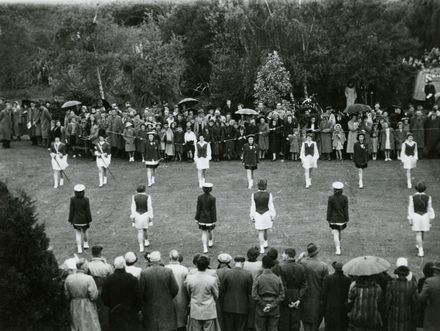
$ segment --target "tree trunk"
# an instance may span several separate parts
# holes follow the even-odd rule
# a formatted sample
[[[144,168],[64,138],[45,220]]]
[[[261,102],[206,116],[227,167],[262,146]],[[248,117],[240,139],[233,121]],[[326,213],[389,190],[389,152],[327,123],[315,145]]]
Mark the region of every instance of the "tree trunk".
[[[307,100],[308,97],[308,89],[307,82],[303,82],[303,86],[304,96]]]

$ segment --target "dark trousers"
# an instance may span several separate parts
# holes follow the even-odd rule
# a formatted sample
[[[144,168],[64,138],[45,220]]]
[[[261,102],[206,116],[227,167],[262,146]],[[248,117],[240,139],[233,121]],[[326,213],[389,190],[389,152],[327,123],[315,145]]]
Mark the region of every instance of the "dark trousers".
[[[257,314],[255,316],[255,327],[256,331],[277,331],[278,329],[279,320],[279,316],[261,316]]]
[[[2,139],[2,147],[6,149],[6,148],[10,148],[10,140],[8,140],[4,139],[3,141]]]
[[[222,328],[222,331],[243,331],[247,330],[247,325],[248,315],[246,314],[241,314],[224,312],[223,314],[223,318],[224,330]]]
[[[280,309],[279,331],[299,331],[301,326],[300,312],[299,310],[294,308],[290,308],[284,304],[280,306]]]

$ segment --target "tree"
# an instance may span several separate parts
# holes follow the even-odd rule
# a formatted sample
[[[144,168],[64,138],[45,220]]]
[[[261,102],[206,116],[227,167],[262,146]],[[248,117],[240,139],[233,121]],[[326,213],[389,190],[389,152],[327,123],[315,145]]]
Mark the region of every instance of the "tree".
[[[292,88],[290,81],[290,74],[285,68],[283,63],[276,50],[268,55],[267,59],[264,65],[259,69],[254,87],[255,92],[254,97],[259,101],[265,103],[268,107],[273,107],[290,93]]]
[[[49,240],[46,236],[44,224],[38,223],[33,202],[23,191],[17,197],[10,193],[5,183],[0,181],[0,270],[0,291],[1,295],[0,306],[0,330],[63,330],[68,322],[67,316],[68,312],[68,305],[64,297],[61,283],[58,279],[59,271],[55,257],[49,249]]]

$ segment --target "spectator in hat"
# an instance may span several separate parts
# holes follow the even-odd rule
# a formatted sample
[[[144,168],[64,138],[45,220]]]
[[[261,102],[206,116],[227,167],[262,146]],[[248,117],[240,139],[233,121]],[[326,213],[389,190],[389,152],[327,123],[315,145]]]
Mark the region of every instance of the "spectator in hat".
[[[88,229],[92,220],[89,199],[85,195],[85,186],[81,184],[77,184],[74,188],[74,197],[71,197],[70,202],[70,206],[69,213],[68,222],[71,223],[75,230],[75,235],[78,253],[82,253],[83,249],[89,249],[88,238]]]
[[[302,320],[304,331],[318,331],[320,325],[323,317],[320,306],[322,293],[323,282],[329,273],[329,268],[327,264],[323,262],[318,258],[319,248],[313,243],[309,243],[307,246],[307,257],[304,252],[300,255],[301,263],[305,268],[306,273],[307,289],[303,299],[301,308],[302,310]]]
[[[114,263],[115,272],[107,277],[104,282],[102,288],[101,296],[103,303],[109,308],[109,331],[135,331],[139,330],[138,313],[141,308],[141,304],[139,288],[137,278],[126,271],[126,266],[124,257],[120,256],[115,258]]]
[[[98,291],[93,277],[87,274],[88,273],[87,260],[80,258],[76,263],[77,272],[68,275],[64,283],[64,292],[67,300],[70,300],[71,330],[87,330],[100,331],[101,328],[95,303],[95,301],[98,297]]]
[[[285,299],[285,293],[282,281],[278,276],[273,273],[272,269],[274,265],[273,259],[266,255],[262,259],[263,271],[254,281],[252,289],[252,297],[256,302],[256,306],[255,325],[256,331],[278,331],[280,312],[279,304]]]
[[[414,136],[414,140],[417,144],[418,152],[418,156],[420,160],[422,158],[425,145],[425,128],[424,130],[425,122],[425,117],[423,113],[423,107],[418,105],[415,114],[416,115],[412,117],[410,121],[410,129]]]
[[[197,331],[201,330],[208,331],[221,331],[217,318],[216,301],[219,295],[218,280],[216,277],[211,274],[207,273],[209,265],[209,259],[206,255],[201,255],[196,259],[197,271],[188,275],[186,279],[185,283],[190,299],[190,311],[187,331]]]
[[[150,243],[148,239],[148,228],[153,225],[153,209],[152,205],[151,196],[146,193],[146,189],[145,185],[138,185],[136,194],[132,196],[131,211],[130,217],[133,221],[133,225],[138,231],[138,235],[137,235],[140,253],[144,251],[144,247],[148,247]]]
[[[268,236],[267,231],[272,228],[273,222],[276,216],[276,212],[274,207],[272,194],[266,191],[267,187],[267,180],[261,179],[258,183],[258,192],[252,193],[251,197],[250,220],[255,223],[255,228],[258,232],[258,236],[260,247],[260,253],[264,253],[265,248],[269,247],[268,242]]]
[[[244,256],[234,256],[234,262],[235,264],[233,268],[226,271],[220,281],[220,286],[222,293],[220,300],[222,308],[224,329],[223,327],[222,330],[229,331],[246,331],[247,329],[249,302],[251,299],[252,287],[253,279],[251,274],[243,269],[243,265],[245,261]]]
[[[251,189],[253,187],[254,175],[254,171],[258,168],[259,158],[258,159],[259,151],[259,147],[254,142],[255,136],[251,135],[247,137],[247,143],[244,144],[243,149],[243,156],[242,161],[247,173],[248,185],[248,189]]]
[[[216,203],[216,198],[209,193],[212,191],[213,184],[204,182],[202,188],[204,193],[198,196],[195,219],[197,223],[200,230],[202,230],[202,238],[203,252],[206,253],[208,252],[208,247],[213,247],[213,239],[212,232],[216,225],[217,220]]]
[[[177,323],[177,330],[182,331],[186,330],[187,321],[188,313],[188,308],[189,300],[187,291],[184,283],[187,277],[188,273],[188,269],[180,263],[181,256],[178,251],[173,249],[169,254],[170,263],[164,267],[171,269],[176,280],[179,288],[177,295],[173,299],[176,311]]]
[[[9,101],[5,103],[6,107],[6,108],[0,111],[0,139],[2,142],[2,147],[6,149],[6,148],[10,148],[10,143],[12,135],[12,106],[10,102]]]
[[[138,259],[136,254],[133,252],[127,252],[124,257],[125,259],[126,266],[125,268],[126,272],[134,276],[138,279],[140,278],[140,275],[142,271],[142,268],[135,266],[135,262],[136,263]]]
[[[171,331],[177,329],[176,309],[173,299],[178,294],[179,288],[178,284],[173,274],[172,270],[161,265],[161,255],[159,251],[154,251],[149,254],[149,258],[151,262],[150,267],[142,271],[139,283],[142,303],[143,327],[146,330],[152,330]]]
[[[418,296],[419,302],[426,303],[423,326],[425,331],[437,331],[440,324],[440,313],[439,315],[440,307],[440,262],[436,261],[433,265],[434,275],[426,279],[422,289]]]
[[[348,294],[351,282],[351,279],[345,275],[342,270],[343,266],[342,262],[333,261],[332,266],[335,272],[324,279],[322,291],[322,307],[324,315],[325,325],[325,331],[346,331],[348,328],[348,321],[346,309],[346,305],[348,298]]]
[[[306,136],[306,140],[302,144],[300,153],[300,157],[305,173],[305,183],[306,181],[305,187],[308,188],[311,186],[311,172],[313,168],[317,168],[317,161],[319,158],[319,154],[316,142],[312,140],[313,134],[312,132],[307,132]]]
[[[434,105],[435,103],[435,99],[436,91],[435,87],[432,83],[432,77],[429,75],[427,75],[425,81],[424,94],[425,92],[425,105],[427,109],[431,109]]]
[[[122,136],[125,142],[125,152],[128,153],[129,157],[129,162],[134,162],[134,153],[136,149],[135,146],[135,131],[131,122],[126,122],[125,124],[125,128]]]
[[[406,168],[407,186],[410,190],[412,188],[411,169],[416,168],[418,157],[418,148],[416,143],[413,138],[413,134],[409,132],[406,137],[405,141],[402,143],[400,155],[404,170]]]
[[[412,227],[412,231],[416,232],[416,246],[418,250],[418,256],[423,258],[424,254],[423,243],[424,238],[424,234],[430,230],[431,225],[431,221],[435,218],[435,214],[434,210],[432,206],[432,200],[430,196],[424,193],[426,189],[426,186],[424,182],[418,182],[415,188],[417,193],[409,197],[408,214],[408,218],[409,222]]]
[[[365,134],[364,132],[360,132],[357,137],[357,140],[354,145],[353,151],[354,151],[353,155],[353,159],[355,166],[358,170],[359,182],[359,188],[362,189],[363,187],[363,169],[367,168],[368,166],[369,153],[367,144],[365,140]]]
[[[348,198],[342,193],[344,186],[342,182],[334,182],[332,185],[334,192],[334,194],[328,198],[327,215],[327,220],[332,232],[336,250],[335,254],[340,256],[341,252],[341,233],[346,227],[349,220],[348,202]]]
[[[96,162],[98,170],[99,180],[99,188],[107,184],[107,175],[108,169],[111,163],[111,149],[110,144],[108,144],[103,133],[99,133],[98,142],[95,146],[95,151],[94,153],[96,157]]]
[[[280,305],[280,312],[279,331],[299,331],[301,325],[300,306],[306,291],[307,287],[305,272],[304,266],[295,261],[296,251],[292,248],[286,248],[282,255],[283,262],[273,267],[274,273],[281,277],[284,287],[285,295],[285,299]]]
[[[427,279],[434,276],[434,268],[433,270],[434,263],[432,262],[426,262],[423,268],[423,274],[424,276],[418,280],[417,288],[418,290],[418,295],[422,290],[424,285]],[[423,328],[423,323],[425,310],[427,302],[421,302],[420,305],[418,312],[417,319],[417,327],[422,328]]]

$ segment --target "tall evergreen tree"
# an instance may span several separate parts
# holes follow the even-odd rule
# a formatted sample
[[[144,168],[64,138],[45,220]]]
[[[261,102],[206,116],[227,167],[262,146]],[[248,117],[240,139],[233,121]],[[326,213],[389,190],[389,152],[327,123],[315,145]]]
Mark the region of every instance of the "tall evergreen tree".
[[[33,201],[23,191],[16,197],[9,191],[5,183],[0,181],[0,298],[0,330],[65,330],[68,310],[66,301],[63,296],[62,286],[59,277],[59,270],[55,257],[49,249],[49,240],[46,236],[44,224],[38,222]]]

